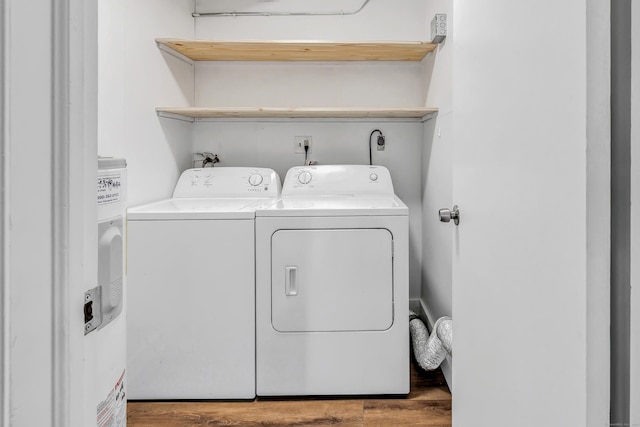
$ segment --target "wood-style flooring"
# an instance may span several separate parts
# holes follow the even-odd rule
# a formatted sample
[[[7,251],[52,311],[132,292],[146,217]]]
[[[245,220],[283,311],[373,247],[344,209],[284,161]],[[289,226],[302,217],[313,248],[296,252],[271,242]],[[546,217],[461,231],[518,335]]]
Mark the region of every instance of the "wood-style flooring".
[[[377,426],[385,427],[403,426],[451,426],[451,395],[441,371],[424,372],[412,361],[411,372],[411,393],[405,397],[391,397],[387,398],[362,396],[327,398],[258,398],[253,401],[174,401],[128,401],[127,427],[148,427],[251,426],[273,427],[284,426]]]

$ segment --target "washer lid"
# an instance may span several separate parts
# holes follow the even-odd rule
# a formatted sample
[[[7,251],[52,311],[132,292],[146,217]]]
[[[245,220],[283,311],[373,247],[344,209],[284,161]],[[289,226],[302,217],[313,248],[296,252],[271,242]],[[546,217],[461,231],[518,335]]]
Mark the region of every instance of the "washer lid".
[[[360,196],[316,196],[312,197],[298,196],[283,197],[269,206],[260,206],[256,211],[256,217],[273,216],[386,216],[408,216],[408,208],[398,197],[394,196]]]
[[[140,220],[191,220],[214,219],[253,219],[255,216],[255,208],[264,203],[264,199],[218,198],[177,198],[173,199],[167,199],[135,207],[129,208],[127,212],[127,219],[131,221]]]

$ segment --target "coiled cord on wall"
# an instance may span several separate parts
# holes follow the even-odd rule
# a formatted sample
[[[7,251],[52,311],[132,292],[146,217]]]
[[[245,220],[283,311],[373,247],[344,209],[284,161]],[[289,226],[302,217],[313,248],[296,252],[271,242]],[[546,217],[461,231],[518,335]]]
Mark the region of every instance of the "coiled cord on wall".
[[[376,129],[371,132],[369,139],[369,153],[370,165],[372,165],[372,151],[371,144],[374,133],[379,133],[378,140],[378,144],[380,145],[384,145],[384,142],[385,138],[381,131],[378,129]]]

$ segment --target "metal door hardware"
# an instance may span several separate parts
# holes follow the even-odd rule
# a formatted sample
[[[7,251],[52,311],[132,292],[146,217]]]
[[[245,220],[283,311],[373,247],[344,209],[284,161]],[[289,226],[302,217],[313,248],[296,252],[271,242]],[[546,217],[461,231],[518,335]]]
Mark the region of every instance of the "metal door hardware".
[[[100,326],[102,322],[101,295],[101,286],[98,286],[85,292],[84,297],[84,308],[83,306],[85,325],[84,334],[86,335]]]
[[[450,222],[452,219],[456,227],[459,223],[460,219],[460,215],[458,206],[454,205],[452,209],[439,209],[439,217],[441,222]]]
[[[298,268],[297,266],[285,266],[285,294],[288,296],[297,296],[298,294],[297,274]]]

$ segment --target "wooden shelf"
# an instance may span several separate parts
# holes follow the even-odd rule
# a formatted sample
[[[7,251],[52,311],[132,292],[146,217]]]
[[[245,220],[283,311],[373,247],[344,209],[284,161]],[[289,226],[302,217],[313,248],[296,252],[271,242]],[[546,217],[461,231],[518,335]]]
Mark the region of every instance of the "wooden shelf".
[[[438,112],[437,108],[416,107],[408,108],[317,108],[313,107],[307,108],[249,107],[225,107],[213,108],[192,107],[188,108],[156,108],[158,114],[166,116],[175,115],[193,119],[214,118],[336,118],[359,119],[374,118],[415,119],[421,119]]]
[[[159,47],[164,50],[169,49],[196,61],[420,61],[430,52],[434,50],[437,45],[432,43],[420,42],[341,42],[315,41],[213,41],[170,39],[155,39]]]
[[[194,61],[420,61],[430,52],[438,45],[422,42],[338,42],[316,41],[214,41],[167,39],[155,39],[160,49]],[[214,108],[193,107],[189,108],[156,108],[158,114],[166,117],[185,118],[190,120],[212,118],[247,118],[251,119],[270,118],[317,118],[362,119],[372,118],[385,119],[424,119],[437,112],[437,108],[414,107],[402,108],[304,107],[287,108],[269,107],[220,107]]]

